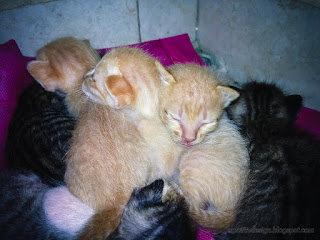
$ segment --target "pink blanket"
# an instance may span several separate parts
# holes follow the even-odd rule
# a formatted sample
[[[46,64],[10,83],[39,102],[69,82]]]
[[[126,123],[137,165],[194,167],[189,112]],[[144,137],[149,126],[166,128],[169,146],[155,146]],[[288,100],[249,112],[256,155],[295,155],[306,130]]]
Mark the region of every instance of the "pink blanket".
[[[26,65],[31,58],[23,56],[14,40],[11,40],[6,43],[0,45],[0,169],[6,168],[6,161],[4,151],[7,128],[19,96],[25,87],[32,82],[32,78],[28,73],[26,69]],[[183,34],[178,36],[141,43],[132,45],[143,49],[153,56],[158,58],[166,67],[175,63],[182,63],[191,62],[203,65],[205,64],[194,49],[187,34]],[[298,126],[316,135],[320,140],[320,112],[306,108],[302,108],[296,123]],[[213,233],[204,229],[200,228],[198,234],[198,240],[211,240],[213,236]],[[104,53],[111,49],[100,49],[99,52]]]

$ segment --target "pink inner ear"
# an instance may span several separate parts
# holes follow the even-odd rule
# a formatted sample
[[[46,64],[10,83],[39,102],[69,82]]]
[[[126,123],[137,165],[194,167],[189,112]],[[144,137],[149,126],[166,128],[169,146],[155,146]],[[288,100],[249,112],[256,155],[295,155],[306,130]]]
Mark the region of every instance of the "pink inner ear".
[[[182,117],[182,112],[183,114],[182,108],[180,108],[179,113],[179,117]]]
[[[135,97],[133,89],[131,85],[123,76],[115,75],[111,75],[106,78],[106,85],[108,90],[112,97],[117,108],[121,108],[132,103],[133,103]]]

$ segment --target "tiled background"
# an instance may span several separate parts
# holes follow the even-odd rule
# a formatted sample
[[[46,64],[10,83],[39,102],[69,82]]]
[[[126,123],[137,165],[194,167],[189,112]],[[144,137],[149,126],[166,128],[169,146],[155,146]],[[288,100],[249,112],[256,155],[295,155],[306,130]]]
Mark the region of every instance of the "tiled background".
[[[188,33],[195,47],[213,55],[213,60],[217,60],[219,64],[225,67],[227,75],[239,83],[245,82],[249,78],[272,81],[277,83],[290,93],[301,94],[305,99],[305,106],[320,110],[320,17],[319,0],[305,0],[313,5],[297,0],[150,0],[60,0],[53,1],[47,0],[0,0],[0,44],[10,39],[16,40],[24,55],[34,56],[37,49],[56,38],[64,36],[71,36],[89,39],[95,48],[102,48],[129,44],[172,36],[177,34]]]

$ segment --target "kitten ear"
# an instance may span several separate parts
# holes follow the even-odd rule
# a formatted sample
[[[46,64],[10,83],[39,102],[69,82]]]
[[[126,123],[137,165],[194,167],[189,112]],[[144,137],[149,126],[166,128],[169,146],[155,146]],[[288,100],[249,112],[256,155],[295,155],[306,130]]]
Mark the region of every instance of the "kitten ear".
[[[55,78],[55,74],[49,62],[50,61],[44,61],[34,60],[36,61],[31,61],[27,66],[27,70],[36,81],[47,91],[53,92],[58,89],[59,82],[57,78]]]
[[[299,95],[288,95],[290,96],[286,96],[285,100],[288,107],[289,112],[290,116],[294,119],[296,119],[299,111],[302,106],[303,101],[301,96]]]
[[[217,89],[220,93],[223,99],[223,106],[224,108],[228,106],[231,102],[237,99],[240,95],[237,91],[229,87],[221,86],[217,86]]]
[[[171,85],[171,84],[176,82],[174,78],[165,68],[159,61],[155,61],[155,64],[160,75],[160,78],[165,85]]]
[[[106,78],[106,86],[109,93],[114,103],[115,108],[119,109],[131,104],[134,100],[134,91],[132,87],[128,81],[121,75],[111,75]]]

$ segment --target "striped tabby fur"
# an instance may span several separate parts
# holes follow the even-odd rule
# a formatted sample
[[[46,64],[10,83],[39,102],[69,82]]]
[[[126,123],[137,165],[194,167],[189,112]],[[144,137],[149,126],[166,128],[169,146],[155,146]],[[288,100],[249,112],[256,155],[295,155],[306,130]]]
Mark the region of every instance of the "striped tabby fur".
[[[9,168],[19,168],[28,169],[34,172],[42,179],[44,183],[54,186],[60,185],[63,181],[65,170],[65,164],[64,159],[69,146],[69,142],[76,122],[75,118],[69,113],[64,103],[64,96],[45,91],[38,83],[34,82],[28,86],[20,97],[18,104],[9,126],[6,145],[6,150]]]
[[[247,138],[250,151],[250,170],[248,178],[248,188],[239,204],[235,223],[228,231],[215,237],[217,239],[319,239],[319,225],[318,221],[319,211],[319,173],[320,145],[308,134],[298,129],[293,123],[302,104],[302,98],[297,95],[285,95],[279,88],[272,84],[254,82],[250,82],[240,91],[241,97],[227,109],[228,116],[239,126],[243,136]],[[262,231],[267,228],[276,230],[278,228],[285,230],[297,228],[311,228],[317,232],[313,234],[288,234],[278,233],[258,234],[249,231]],[[242,229],[245,233],[239,233]]]

